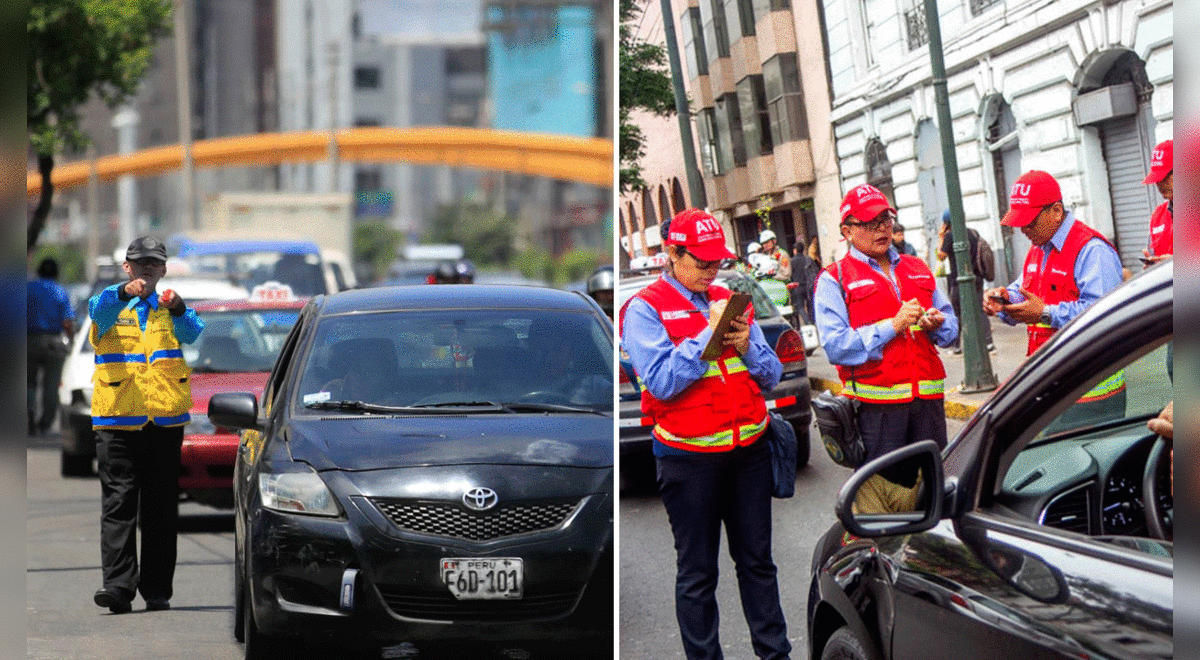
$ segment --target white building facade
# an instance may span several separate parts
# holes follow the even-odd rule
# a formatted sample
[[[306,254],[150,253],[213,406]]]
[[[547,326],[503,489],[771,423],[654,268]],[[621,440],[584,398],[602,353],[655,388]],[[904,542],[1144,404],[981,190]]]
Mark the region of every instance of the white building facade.
[[[1030,245],[1024,236],[998,224],[1008,205],[1009,187],[1021,173],[1034,169],[1046,170],[1060,182],[1065,205],[1115,243],[1127,269],[1140,270],[1136,258],[1145,246],[1150,212],[1161,200],[1155,187],[1142,184],[1154,144],[1173,135],[1173,2],[1169,0],[941,0],[938,5],[963,206],[968,226],[977,229],[997,251],[998,280],[1012,279]],[[932,263],[942,213],[948,206],[922,0],[823,0],[832,92],[832,121],[843,190],[868,181],[893,199],[909,240]]]

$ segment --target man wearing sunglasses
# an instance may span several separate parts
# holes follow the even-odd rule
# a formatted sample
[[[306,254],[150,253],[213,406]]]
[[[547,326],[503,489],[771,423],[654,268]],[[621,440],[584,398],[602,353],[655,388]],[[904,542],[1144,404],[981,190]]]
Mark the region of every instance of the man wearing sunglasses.
[[[1032,354],[1058,330],[1121,283],[1124,277],[1118,252],[1104,236],[1074,216],[1073,212],[1065,208],[1058,182],[1045,171],[1031,170],[1018,178],[1011,189],[1009,210],[1001,221],[1003,225],[1017,227],[1033,244],[1026,257],[1020,277],[1008,286],[989,289],[984,293],[983,308],[987,314],[996,316],[1008,325],[1027,324],[1027,354]],[[1122,370],[1084,395],[1079,402],[1091,405],[1076,407],[1063,423],[1067,424],[1080,415],[1102,419],[1125,409],[1125,379]],[[992,298],[1008,300],[1004,305]]]
[[[945,446],[946,430],[943,398],[945,370],[935,346],[950,346],[958,335],[958,322],[949,300],[937,288],[933,273],[920,258],[899,253],[890,239],[897,212],[879,190],[866,183],[849,190],[841,206],[841,233],[849,245],[848,254],[824,269],[818,279],[814,295],[816,321],[825,352],[838,371],[843,384],[842,394],[858,401],[858,422],[869,460],[922,439],[932,439]],[[908,490],[914,486],[915,474],[892,480]],[[903,509],[902,505],[873,508]]]
[[[160,295],[154,290],[166,271],[166,248],[160,240],[147,236],[130,243],[122,266],[130,281],[110,286],[89,301],[89,312],[92,322],[90,340],[95,349],[96,368],[93,376],[92,423],[97,438],[98,472],[102,488],[101,553],[104,586],[94,594],[94,603],[117,615],[131,610],[134,594],[141,593],[148,610],[168,610],[177,553],[178,482],[184,426],[190,421],[190,372],[180,346],[197,340],[205,324],[170,290]],[[137,531],[140,526],[142,538],[140,560],[137,551]]]
[[[725,526],[730,554],[736,565],[741,600],[756,655],[763,660],[788,659],[791,648],[779,596],[776,567],[771,555],[771,499],[772,477],[769,448],[762,437],[769,421],[763,393],[773,389],[782,375],[782,364],[764,337],[751,308],[734,320],[724,340],[724,351],[713,361],[700,358],[730,297],[730,290],[713,284],[723,260],[736,257],[726,246],[724,230],[716,218],[701,210],[685,210],[673,218],[664,237],[669,262],[661,277],[634,296],[619,312],[621,341],[643,385],[642,411],[654,421],[653,444],[660,494],[669,518],[677,552],[676,611],[686,658],[716,660],[722,658],[716,597],[721,526]]]

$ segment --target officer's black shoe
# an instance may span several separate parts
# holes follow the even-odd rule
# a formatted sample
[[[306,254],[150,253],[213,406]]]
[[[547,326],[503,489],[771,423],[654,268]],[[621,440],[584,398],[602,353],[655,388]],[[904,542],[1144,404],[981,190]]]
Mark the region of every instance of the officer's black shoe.
[[[109,589],[103,588],[94,593],[94,600],[95,604],[101,607],[107,607],[112,614],[120,614],[130,612],[132,608],[131,601],[125,598],[115,591]]]
[[[154,598],[146,601],[146,611],[157,611],[168,610],[170,607],[169,601],[164,598]]]

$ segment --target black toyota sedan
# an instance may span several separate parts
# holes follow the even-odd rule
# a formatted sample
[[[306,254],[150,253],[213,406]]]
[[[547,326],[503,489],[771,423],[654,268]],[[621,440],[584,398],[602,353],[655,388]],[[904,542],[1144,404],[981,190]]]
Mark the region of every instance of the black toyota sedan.
[[[347,646],[447,640],[554,642],[583,638],[603,657],[611,656],[613,543],[613,344],[611,323],[594,301],[582,294],[535,287],[470,285],[373,288],[315,297],[304,309],[286,341],[259,401],[250,393],[225,393],[210,400],[209,416],[214,425],[242,429],[235,479],[235,636],[244,643],[247,658],[268,654],[289,638],[332,641]]]
[[[837,497],[838,523],[816,544],[808,605],[810,658],[973,658],[1173,658],[1173,535],[1170,442],[1148,431],[1146,423],[1172,401],[1173,265],[1167,262],[1129,280],[1056,333],[977,412],[943,453],[930,440],[894,451],[858,469]],[[881,506],[880,488],[898,482],[914,489],[916,507]]]

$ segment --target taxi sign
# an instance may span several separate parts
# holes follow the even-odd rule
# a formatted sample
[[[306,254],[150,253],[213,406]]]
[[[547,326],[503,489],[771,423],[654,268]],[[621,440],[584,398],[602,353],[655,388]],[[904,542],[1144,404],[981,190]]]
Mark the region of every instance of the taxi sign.
[[[292,289],[289,285],[274,281],[269,281],[254,287],[251,293],[250,300],[261,302],[285,302],[297,300]]]

